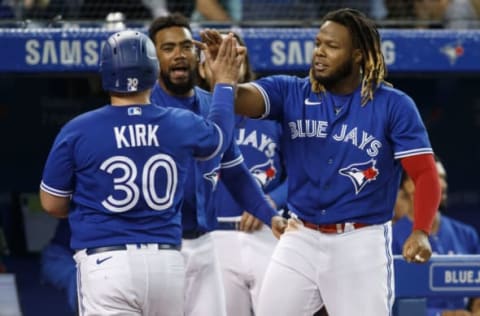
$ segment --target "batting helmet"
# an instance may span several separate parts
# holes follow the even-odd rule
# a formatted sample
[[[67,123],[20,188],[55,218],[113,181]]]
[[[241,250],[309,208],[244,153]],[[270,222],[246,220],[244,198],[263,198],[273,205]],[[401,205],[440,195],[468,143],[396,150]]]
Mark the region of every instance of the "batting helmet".
[[[109,37],[102,50],[100,67],[103,89],[107,91],[126,93],[141,91],[152,88],[156,81],[159,73],[159,63],[156,56],[155,46],[148,36],[138,31],[130,30],[125,30],[114,34]]]

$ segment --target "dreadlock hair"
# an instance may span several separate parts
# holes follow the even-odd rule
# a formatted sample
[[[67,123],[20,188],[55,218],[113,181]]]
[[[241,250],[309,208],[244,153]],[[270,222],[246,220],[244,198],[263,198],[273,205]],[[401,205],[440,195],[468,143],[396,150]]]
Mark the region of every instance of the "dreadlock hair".
[[[381,82],[390,85],[385,79],[387,72],[383,56],[381,49],[379,33],[376,26],[373,21],[368,18],[361,12],[357,10],[348,8],[344,8],[327,13],[322,19],[321,26],[327,21],[331,21],[342,25],[349,30],[353,43],[353,47],[360,49],[363,57],[362,59],[361,70],[363,75],[361,91],[362,101],[362,106],[372,99],[375,91]],[[314,79],[312,70],[310,70],[310,79],[313,92],[324,92],[326,88]]]
[[[193,34],[191,27],[189,23],[189,19],[180,13],[177,12],[166,16],[162,16],[155,19],[150,25],[148,32],[150,38],[155,44],[155,36],[160,30],[171,27],[182,27],[188,29]]]

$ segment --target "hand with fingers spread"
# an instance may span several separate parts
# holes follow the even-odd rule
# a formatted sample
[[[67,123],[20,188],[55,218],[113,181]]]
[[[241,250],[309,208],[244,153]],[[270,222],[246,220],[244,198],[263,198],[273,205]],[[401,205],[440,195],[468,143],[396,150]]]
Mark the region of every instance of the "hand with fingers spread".
[[[430,243],[428,239],[428,235],[421,230],[414,230],[405,242],[403,248],[403,256],[407,262],[422,263],[427,262],[430,258],[432,254]]]
[[[218,51],[222,41],[222,35],[217,30],[211,29],[206,29],[202,31],[201,30],[200,35],[201,40],[205,45],[213,59],[215,59],[218,53]]]
[[[220,38],[221,42],[215,57],[213,57],[205,44],[197,42],[196,43],[202,50],[205,55],[205,62],[211,73],[212,77],[212,82],[217,83],[223,83],[235,85],[238,79],[239,70],[244,59],[245,50],[238,48],[237,41],[231,32],[227,36]]]

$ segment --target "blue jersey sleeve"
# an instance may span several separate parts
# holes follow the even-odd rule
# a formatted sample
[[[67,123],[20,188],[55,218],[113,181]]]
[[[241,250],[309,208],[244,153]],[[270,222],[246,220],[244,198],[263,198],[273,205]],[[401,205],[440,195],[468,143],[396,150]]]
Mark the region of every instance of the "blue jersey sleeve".
[[[40,185],[42,190],[56,196],[63,197],[68,197],[72,194],[74,185],[74,169],[75,165],[73,156],[74,154],[74,144],[73,142],[75,130],[71,128],[71,125],[67,123],[61,130],[57,136],[51,149],[45,164],[42,176],[42,180]]]
[[[208,117],[220,131],[220,138],[219,147],[210,155],[203,159],[209,159],[226,150],[232,139],[234,126],[234,116],[233,107],[234,91],[232,85],[222,84],[217,84],[213,92],[212,103]]]
[[[283,115],[284,111],[283,107],[288,94],[293,92],[292,88],[295,77],[284,75],[277,75],[265,77],[251,83],[261,92],[264,99],[265,105],[265,114],[261,117],[266,118],[266,117],[281,121],[283,119]]]
[[[413,100],[406,94],[399,92],[392,95],[393,100],[389,115],[391,130],[391,139],[393,144],[394,158],[398,159],[410,156],[422,154],[429,154],[433,153],[423,121]]]

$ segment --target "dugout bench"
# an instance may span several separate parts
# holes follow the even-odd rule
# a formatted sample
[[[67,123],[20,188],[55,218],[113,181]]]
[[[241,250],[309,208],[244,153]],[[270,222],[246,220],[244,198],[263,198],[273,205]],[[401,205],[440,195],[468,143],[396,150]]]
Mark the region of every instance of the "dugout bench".
[[[425,264],[408,263],[400,256],[394,256],[395,286],[395,296],[396,298],[393,310],[393,316],[426,316],[426,297],[433,297],[451,296],[471,297],[480,296],[480,255],[435,255]]]

